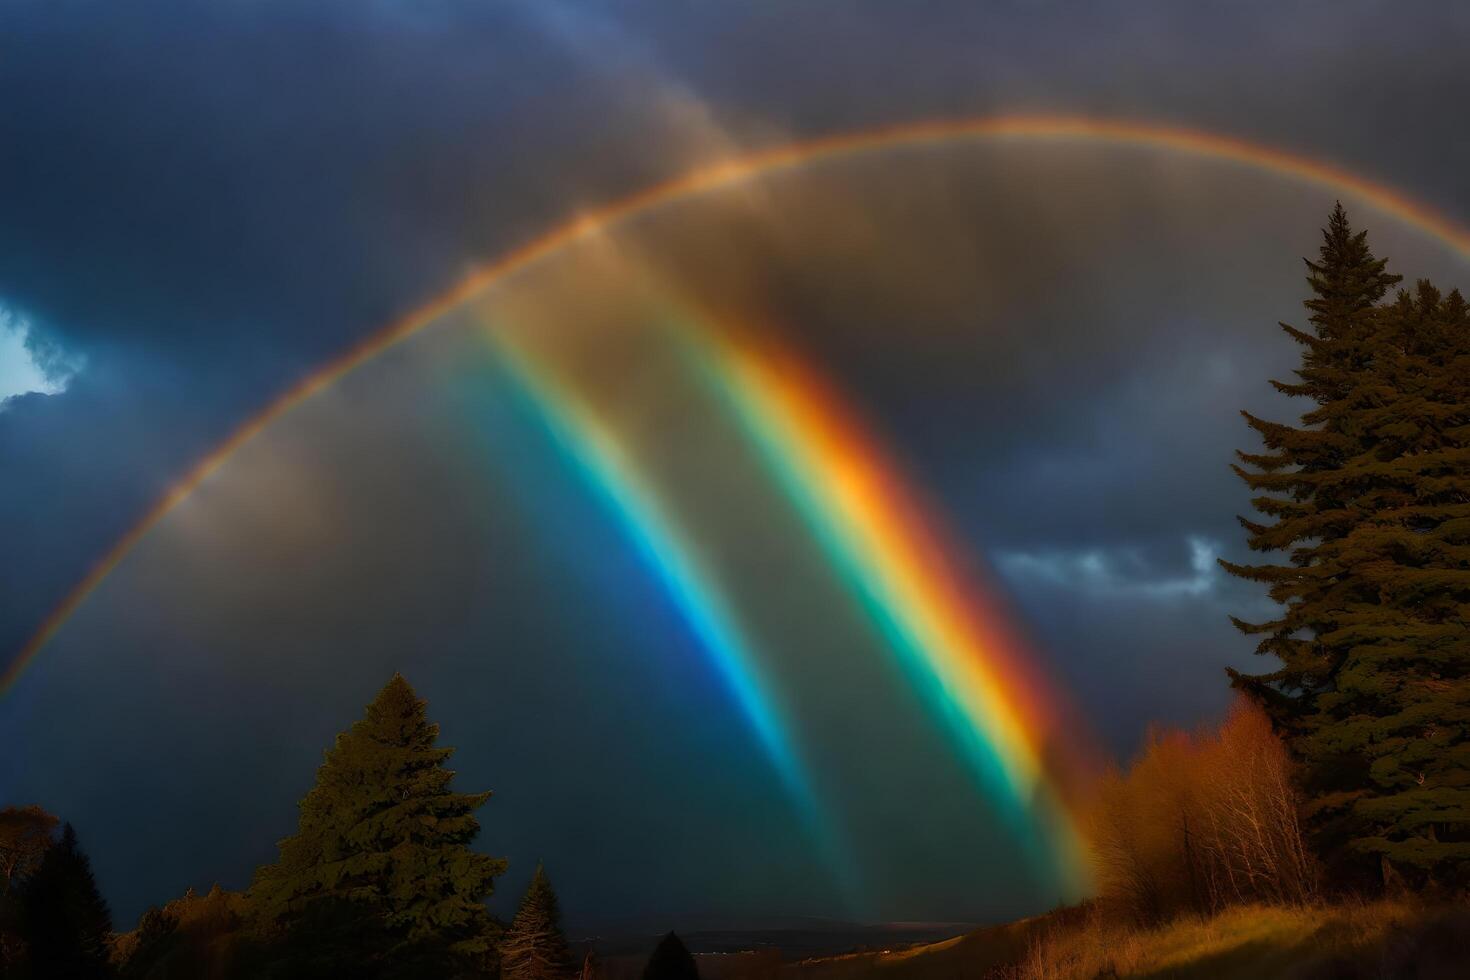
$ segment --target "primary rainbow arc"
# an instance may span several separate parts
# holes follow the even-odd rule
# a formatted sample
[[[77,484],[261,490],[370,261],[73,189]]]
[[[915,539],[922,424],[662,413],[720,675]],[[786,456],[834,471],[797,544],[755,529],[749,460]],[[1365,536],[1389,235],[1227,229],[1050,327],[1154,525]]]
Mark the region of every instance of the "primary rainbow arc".
[[[1008,800],[1012,826],[1024,844],[1033,840],[1026,831],[1041,823],[1047,839],[1043,842],[1070,900],[1085,892],[1085,842],[1065,796],[1085,756],[1074,731],[1066,731],[1056,697],[984,591],[965,581],[940,543],[943,536],[885,454],[837,392],[791,353],[769,343],[734,342],[692,313],[678,316],[676,334],[692,367],[723,400],[761,454],[843,581],[859,602],[932,713],[944,721],[962,757],[992,797]]]
[[[770,763],[830,873],[849,899],[858,892],[858,871],[845,846],[845,836],[814,792],[808,765],[789,729],[789,705],[780,705],[775,686],[757,661],[756,646],[705,561],[693,534],[669,510],[660,487],[650,479],[613,427],[577,389],[547,361],[514,342],[509,331],[487,325],[486,334],[513,392],[526,403],[564,462],[576,470],[580,482],[594,490],[701,645]]]

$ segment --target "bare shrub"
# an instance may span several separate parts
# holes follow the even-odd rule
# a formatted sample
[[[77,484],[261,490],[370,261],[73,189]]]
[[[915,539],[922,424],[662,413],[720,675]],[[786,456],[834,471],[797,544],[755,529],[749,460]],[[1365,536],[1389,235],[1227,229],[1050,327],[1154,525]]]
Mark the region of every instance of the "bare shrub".
[[[1210,732],[1152,732],[1142,755],[1127,771],[1106,775],[1098,787],[1089,819],[1099,897],[1103,907],[1137,921],[1152,923],[1181,913],[1205,914],[1242,903],[1294,904],[1308,902],[1316,895],[1316,869],[1302,838],[1292,762],[1264,714],[1250,702],[1238,698],[1221,727]]]

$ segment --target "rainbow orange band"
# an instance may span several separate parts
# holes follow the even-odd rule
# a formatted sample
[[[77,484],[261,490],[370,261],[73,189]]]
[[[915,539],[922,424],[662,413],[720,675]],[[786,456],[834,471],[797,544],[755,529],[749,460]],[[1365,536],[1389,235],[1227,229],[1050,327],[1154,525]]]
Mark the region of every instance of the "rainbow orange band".
[[[948,725],[966,761],[986,786],[1014,804],[1011,814],[1042,820],[1047,832],[1046,851],[1066,878],[1066,894],[1073,899],[1086,893],[1085,846],[1067,798],[1084,766],[1081,749],[1065,726],[1076,720],[1062,717],[1056,692],[1008,625],[1009,616],[986,601],[990,591],[965,580],[941,542],[946,537],[839,395],[790,352],[768,344],[729,342],[695,318],[685,317],[676,326],[693,366],[728,403],[847,584],[861,602],[922,698]]]

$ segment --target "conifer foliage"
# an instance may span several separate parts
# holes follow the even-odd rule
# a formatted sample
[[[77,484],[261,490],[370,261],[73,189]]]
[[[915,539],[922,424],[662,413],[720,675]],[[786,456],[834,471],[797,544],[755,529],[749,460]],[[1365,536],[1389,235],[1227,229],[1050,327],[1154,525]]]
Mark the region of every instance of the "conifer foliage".
[[[493,954],[494,928],[483,902],[492,891],[494,878],[505,870],[505,861],[476,853],[468,847],[480,829],[474,814],[490,793],[460,794],[450,788],[453,773],[444,766],[453,749],[437,747],[438,726],[426,720],[425,706],[401,675],[395,675],[367,708],[364,717],[338,738],[318,771],[316,785],[301,802],[298,833],[280,842],[280,860],[258,871],[250,893],[251,908],[263,925],[286,935],[288,946],[304,937],[337,937],[339,944],[349,945],[359,959],[377,956],[404,963],[413,957],[451,956],[463,962],[480,961]]]
[[[1376,859],[1387,879],[1394,864],[1462,881],[1470,869],[1470,623],[1464,618],[1470,606],[1470,312],[1457,292],[1444,298],[1427,282],[1385,304],[1382,299],[1398,280],[1370,250],[1364,233],[1353,233],[1340,204],[1331,216],[1318,262],[1309,262],[1311,332],[1282,325],[1304,348],[1296,383],[1272,382],[1282,393],[1314,402],[1296,427],[1244,415],[1265,444],[1265,453],[1242,453],[1236,471],[1258,495],[1251,503],[1268,521],[1241,520],[1253,550],[1286,552],[1286,564],[1223,565],[1230,573],[1266,584],[1284,612],[1269,623],[1235,623],[1244,632],[1262,637],[1256,650],[1282,662],[1275,671],[1232,679],[1265,705],[1305,763],[1314,824],[1330,861],[1348,867],[1354,858]]]
[[[511,925],[507,929],[500,948],[502,980],[567,980],[574,974],[572,953],[561,929],[559,903],[544,868],[539,863]]]
[[[111,976],[109,959],[112,930],[110,912],[97,887],[88,857],[80,848],[75,831],[68,822],[59,841],[46,851],[33,875],[26,881],[21,897],[21,913],[26,949],[27,975],[38,980],[89,980]]]

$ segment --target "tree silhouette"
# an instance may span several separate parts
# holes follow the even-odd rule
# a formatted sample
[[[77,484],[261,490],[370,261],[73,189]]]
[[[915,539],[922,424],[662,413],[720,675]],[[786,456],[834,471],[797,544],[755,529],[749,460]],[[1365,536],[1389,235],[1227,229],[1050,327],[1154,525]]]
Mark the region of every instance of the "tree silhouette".
[[[1318,696],[1333,687],[1346,656],[1344,646],[1329,642],[1342,617],[1334,605],[1334,578],[1322,569],[1336,570],[1341,542],[1352,529],[1354,516],[1344,508],[1355,489],[1343,480],[1343,466],[1366,448],[1359,420],[1363,406],[1353,395],[1372,386],[1371,367],[1375,350],[1382,344],[1379,302],[1400,277],[1385,272],[1385,260],[1374,258],[1363,233],[1354,233],[1340,203],[1329,218],[1318,262],[1307,262],[1313,297],[1305,302],[1313,329],[1310,333],[1282,323],[1281,327],[1304,348],[1296,382],[1271,382],[1279,392],[1317,403],[1296,426],[1267,421],[1242,411],[1247,424],[1260,435],[1267,453],[1239,452],[1235,471],[1257,495],[1252,506],[1272,521],[1264,524],[1239,517],[1253,551],[1289,551],[1286,564],[1241,565],[1220,561],[1230,574],[1269,585],[1271,597],[1284,606],[1283,616],[1261,624],[1232,620],[1244,633],[1261,636],[1256,652],[1277,656],[1282,666],[1262,675],[1230,674],[1236,685],[1255,695],[1286,730],[1297,735],[1312,729]]]
[[[1330,774],[1336,795],[1326,801],[1353,853],[1379,857],[1386,879],[1390,862],[1463,885],[1470,882],[1470,652],[1463,615],[1470,602],[1470,578],[1466,558],[1470,543],[1470,310],[1456,291],[1446,297],[1425,280],[1380,313],[1380,346],[1372,357],[1373,387],[1362,393],[1357,425],[1368,448],[1344,467],[1343,479],[1357,491],[1343,502],[1354,518],[1332,563],[1323,562],[1323,570],[1340,577],[1334,595],[1343,623],[1327,640],[1346,652],[1334,687],[1318,697],[1314,732],[1302,743],[1310,761]]]
[[[642,975],[643,980],[698,980],[699,975],[695,961],[683,943],[674,932],[670,931],[661,940],[652,953]]]
[[[356,963],[409,963],[448,958],[456,962],[478,961],[493,955],[494,927],[484,903],[506,862],[469,850],[480,828],[474,814],[491,793],[459,794],[450,789],[453,773],[444,766],[453,749],[435,747],[439,726],[426,721],[425,706],[402,676],[395,674],[356,723],[328,749],[314,787],[301,802],[298,833],[280,842],[280,860],[258,870],[250,892],[252,909],[267,930],[286,935],[298,958],[332,963],[335,956],[350,954]]]
[[[567,980],[574,974],[572,954],[560,926],[559,904],[544,867],[539,863],[513,920],[506,932],[500,947],[502,977],[506,980]]]
[[[1387,274],[1338,206],[1325,230],[1320,262],[1310,263],[1312,333],[1285,328],[1304,347],[1297,383],[1273,383],[1283,393],[1315,402],[1296,427],[1245,416],[1265,442],[1267,453],[1241,453],[1237,472],[1258,495],[1251,503],[1269,522],[1242,521],[1254,551],[1287,551],[1287,564],[1223,565],[1230,573],[1266,584],[1284,612],[1269,623],[1235,623],[1244,632],[1262,637],[1257,650],[1281,659],[1277,671],[1232,679],[1265,705],[1304,762],[1313,799],[1309,812],[1319,845],[1335,868],[1367,870],[1366,858],[1377,860],[1385,882],[1392,876],[1389,861],[1470,881],[1470,654],[1463,615],[1470,596],[1470,311],[1456,292],[1444,298],[1427,281],[1385,306],[1379,302],[1399,277]]]
[[[79,847],[74,829],[67,823],[60,841],[47,850],[38,867],[25,883],[21,895],[21,913],[29,974],[35,980],[86,980],[111,976],[109,961],[111,922],[108,907],[98,890],[87,856]]]

